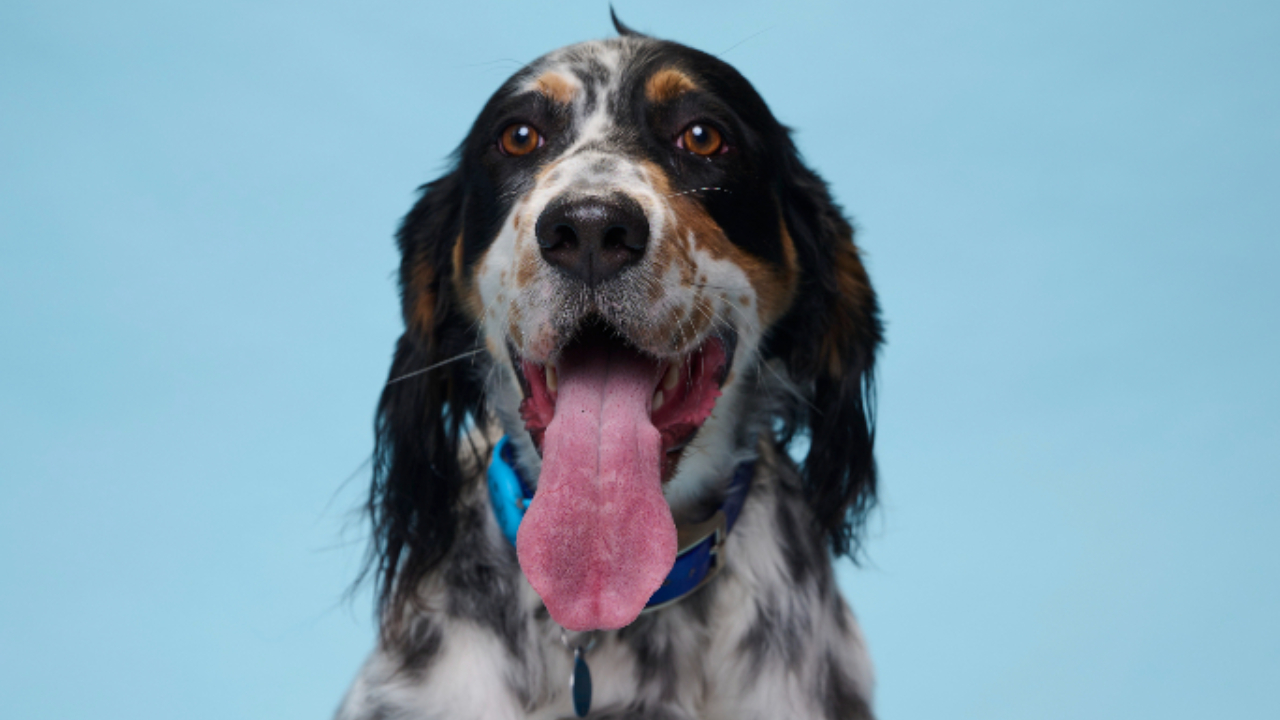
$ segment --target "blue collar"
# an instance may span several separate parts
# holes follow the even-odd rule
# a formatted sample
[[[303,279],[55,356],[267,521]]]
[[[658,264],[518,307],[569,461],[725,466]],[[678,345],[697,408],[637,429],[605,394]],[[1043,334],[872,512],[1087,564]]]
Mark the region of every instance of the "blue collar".
[[[696,524],[677,528],[678,548],[675,564],[660,588],[652,595],[645,607],[645,613],[674,603],[702,586],[722,568],[721,554],[724,542],[737,519],[744,504],[753,474],[754,461],[740,463],[735,470],[723,504],[710,518]],[[534,493],[516,469],[514,447],[505,436],[495,446],[487,473],[490,498],[498,524],[509,541],[514,545],[521,520]]]

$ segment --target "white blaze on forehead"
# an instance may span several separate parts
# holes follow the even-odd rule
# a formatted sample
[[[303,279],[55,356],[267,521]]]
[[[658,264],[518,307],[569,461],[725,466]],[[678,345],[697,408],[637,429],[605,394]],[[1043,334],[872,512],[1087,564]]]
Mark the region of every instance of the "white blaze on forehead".
[[[624,56],[621,44],[596,41],[570,47],[551,56],[544,74],[553,74],[570,78],[578,87],[585,90],[574,94],[572,108],[574,118],[575,136],[571,145],[563,154],[570,155],[588,143],[605,138],[614,126],[609,110],[611,104],[608,99],[617,92],[620,86]],[[590,77],[585,78],[577,74],[576,68],[590,66]],[[531,84],[537,85],[537,78]]]
[[[575,153],[568,153],[538,182],[530,196],[531,204],[543,205],[555,198],[563,196],[584,197],[602,197],[618,193],[627,195],[644,207],[651,225],[661,219],[665,207],[658,204],[661,197],[650,182],[648,176],[640,162],[625,155],[596,149],[583,149]]]

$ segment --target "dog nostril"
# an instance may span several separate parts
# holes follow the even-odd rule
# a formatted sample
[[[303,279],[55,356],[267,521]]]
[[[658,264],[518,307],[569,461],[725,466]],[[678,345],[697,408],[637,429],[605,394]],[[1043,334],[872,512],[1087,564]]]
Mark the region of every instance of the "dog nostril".
[[[577,234],[572,226],[562,223],[553,227],[550,233],[546,234],[539,234],[537,238],[537,242],[542,249],[548,250],[564,246],[571,247],[577,244],[578,239]]]
[[[631,249],[643,249],[643,247],[639,248],[634,248],[628,241],[628,234],[626,228],[616,225],[607,229],[602,239],[602,247],[605,249],[620,249],[624,247]]]

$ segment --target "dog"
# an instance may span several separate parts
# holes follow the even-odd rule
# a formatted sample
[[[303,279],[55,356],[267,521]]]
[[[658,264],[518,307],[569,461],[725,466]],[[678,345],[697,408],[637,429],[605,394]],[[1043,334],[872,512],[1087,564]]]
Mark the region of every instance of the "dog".
[[[338,720],[561,718],[872,718],[873,674],[861,631],[835,584],[831,558],[858,554],[862,525],[875,500],[873,365],[883,335],[878,306],[849,223],[822,180],[804,164],[791,138],[747,80],[716,56],[634,32],[613,17],[618,36],[552,51],[516,72],[486,103],[445,175],[427,184],[398,231],[404,329],[376,415],[373,483],[367,506],[374,527],[368,569],[377,585],[380,640],[338,709]]]

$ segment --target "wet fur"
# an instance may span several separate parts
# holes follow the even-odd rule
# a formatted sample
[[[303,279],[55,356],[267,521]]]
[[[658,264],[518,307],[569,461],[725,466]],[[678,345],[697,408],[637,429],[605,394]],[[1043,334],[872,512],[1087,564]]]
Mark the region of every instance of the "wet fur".
[[[852,229],[820,179],[803,164],[789,136],[747,82],[721,61],[683,46],[639,36],[619,25],[620,38],[569,47],[533,62],[496,92],[457,153],[456,169],[428,185],[398,232],[405,334],[399,340],[377,416],[374,478],[368,508],[375,528],[370,567],[379,588],[380,641],[337,712],[340,720],[455,718],[554,718],[572,715],[567,685],[571,656],[494,520],[482,476],[494,434],[472,429],[499,426],[513,438],[526,476],[536,479],[539,461],[519,416],[520,383],[506,350],[547,361],[582,317],[602,316],[659,358],[677,356],[729,324],[740,337],[740,347],[716,410],[683,454],[665,493],[678,522],[698,519],[716,505],[730,471],[742,459],[758,457],[751,493],[725,549],[726,567],[711,583],[676,605],[643,616],[623,630],[602,634],[589,659],[596,687],[592,718],[871,718],[872,671],[857,624],[835,586],[830,555],[856,554],[859,529],[875,498],[871,370],[881,334],[876,300],[852,240]],[[636,197],[657,230],[643,264],[589,293],[540,262],[528,235],[540,209],[557,196],[600,189]],[[709,113],[732,129],[735,156],[716,164],[674,153],[661,142],[685,117]],[[553,126],[558,144],[535,158],[496,157],[493,130],[515,116]],[[797,433],[810,436],[812,448],[798,468],[783,450]]]

